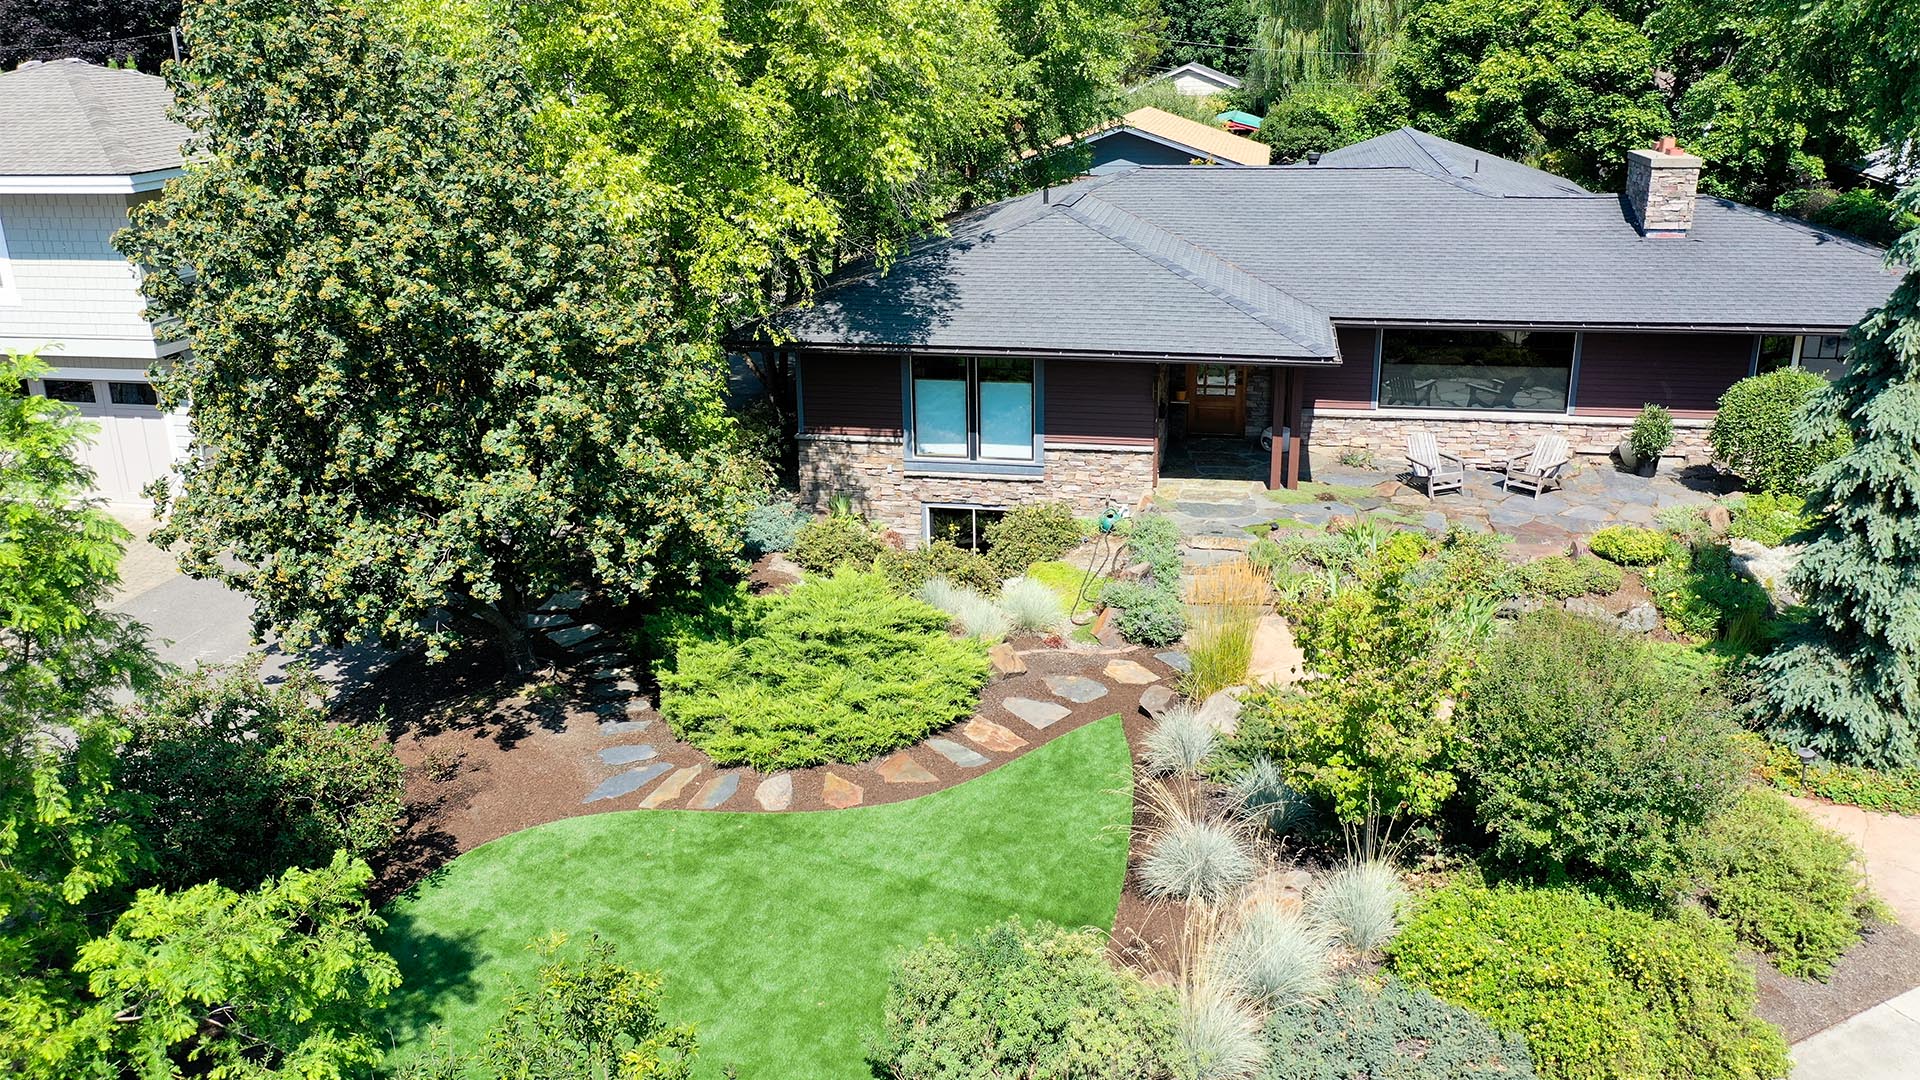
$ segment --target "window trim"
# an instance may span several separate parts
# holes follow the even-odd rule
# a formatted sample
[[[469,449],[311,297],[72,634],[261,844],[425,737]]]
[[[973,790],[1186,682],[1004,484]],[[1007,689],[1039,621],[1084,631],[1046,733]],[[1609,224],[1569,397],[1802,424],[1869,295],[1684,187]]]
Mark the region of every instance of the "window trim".
[[[1021,477],[1038,477],[1045,471],[1044,451],[1045,363],[1038,358],[969,355],[956,358],[940,354],[939,359],[959,359],[967,365],[967,434],[969,452],[967,457],[938,457],[918,455],[915,451],[916,441],[913,363],[916,355],[907,352],[901,358],[903,455],[912,472],[934,472]],[[1026,360],[1032,367],[1032,456],[1029,460],[978,457],[979,428],[978,405],[979,363],[983,360]],[[993,509],[997,508],[954,504],[954,508]]]
[[[7,242],[4,221],[0,221],[0,306],[19,306],[21,302],[18,289],[17,275]]]

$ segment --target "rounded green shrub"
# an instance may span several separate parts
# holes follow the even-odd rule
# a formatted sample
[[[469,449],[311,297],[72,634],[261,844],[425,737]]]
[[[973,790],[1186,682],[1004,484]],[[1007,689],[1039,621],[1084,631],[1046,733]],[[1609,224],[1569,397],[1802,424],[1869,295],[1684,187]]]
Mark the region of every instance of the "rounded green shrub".
[[[935,540],[918,547],[904,550],[884,546],[873,563],[901,593],[912,594],[933,578],[943,578],[954,584],[990,594],[998,591],[1001,576],[985,557],[944,540]]]
[[[1178,1074],[1180,1013],[1174,992],[1148,984],[1108,963],[1103,942],[1092,934],[1069,932],[1042,922],[1027,928],[1017,918],[970,937],[931,941],[905,957],[890,982],[876,1055],[883,1074],[901,1080],[977,1080],[1013,1076],[1063,1080],[1173,1080]]]
[[[1673,544],[1672,539],[1659,530],[1629,525],[1616,525],[1601,529],[1590,538],[1588,545],[1594,555],[1623,566],[1645,566],[1655,564],[1668,553]]]
[[[861,570],[870,569],[885,547],[874,524],[859,516],[848,513],[833,513],[814,519],[799,527],[795,533],[790,553],[791,559],[805,570],[816,573],[827,572],[845,564]]]
[[[703,750],[717,765],[750,765],[765,772],[831,762],[857,763],[916,742],[972,714],[990,670],[979,639],[950,637],[948,614],[918,600],[897,595],[880,573],[840,570],[830,577],[811,577],[787,593],[754,597],[726,631],[682,639],[669,670],[660,671],[661,711],[677,735]]]
[[[1674,427],[1672,413],[1666,408],[1656,404],[1646,404],[1637,415],[1629,433],[1628,442],[1635,456],[1642,462],[1656,460],[1673,443]]]
[[[1394,1080],[1529,1080],[1536,1075],[1524,1038],[1495,1031],[1482,1018],[1389,975],[1377,990],[1351,979],[1342,982],[1320,1001],[1279,1010],[1270,1018],[1267,1030],[1269,1064],[1260,1080],[1353,1080],[1357,1077],[1390,1077]]]
[[[1766,953],[1782,971],[1795,976],[1824,976],[1859,936],[1865,921],[1879,909],[1867,888],[1853,847],[1775,794],[1755,787],[1712,822],[1692,856],[1709,906],[1745,942]]]
[[[1753,541],[1772,547],[1787,543],[1793,536],[1809,527],[1811,521],[1802,498],[1793,495],[1762,492],[1742,498],[1733,504],[1728,535]]]
[[[1463,703],[1469,795],[1477,822],[1492,836],[1496,857],[1533,872],[1597,878],[1650,895],[1676,895],[1684,886],[1685,847],[1702,825],[1735,799],[1746,768],[1728,703],[1699,678],[1654,666],[1638,640],[1598,621],[1551,610],[1525,616],[1486,652]]]
[[[1809,371],[1786,368],[1738,381],[1722,396],[1708,436],[1716,456],[1755,490],[1804,495],[1812,472],[1845,453],[1850,443],[1844,434],[1828,433],[1813,443],[1802,443],[1797,430],[1799,414],[1810,399],[1827,388],[1826,379]]]
[[[1022,505],[1006,512],[999,520],[986,526],[984,535],[987,557],[1001,578],[1011,577],[1022,573],[1036,563],[1055,559],[1078,545],[1086,536],[1086,527],[1067,504],[1054,502]]]
[[[776,498],[755,506],[746,516],[742,532],[743,546],[747,555],[754,558],[767,553],[789,551],[794,545],[799,529],[811,519],[810,514],[785,498]]]
[[[1523,591],[1529,594],[1563,600],[1586,595],[1607,595],[1619,589],[1625,580],[1620,568],[1605,560],[1586,557],[1575,559],[1564,556],[1550,556],[1523,564],[1514,571],[1515,579]]]
[[[1120,632],[1127,640],[1140,644],[1158,647],[1172,644],[1180,640],[1187,630],[1186,609],[1175,590],[1141,582],[1116,582],[1107,586],[1101,594],[1102,604],[1120,609],[1117,625]]]
[[[1490,887],[1462,879],[1423,896],[1412,919],[1388,950],[1394,971],[1445,1001],[1485,1017],[1495,1029],[1525,1036],[1537,1074],[1546,1080],[1757,1080],[1787,1075],[1786,1042],[1777,1030],[1754,1015],[1755,987],[1752,972],[1735,957],[1731,932],[1694,907],[1680,907],[1670,919],[1620,907],[1575,888]]]

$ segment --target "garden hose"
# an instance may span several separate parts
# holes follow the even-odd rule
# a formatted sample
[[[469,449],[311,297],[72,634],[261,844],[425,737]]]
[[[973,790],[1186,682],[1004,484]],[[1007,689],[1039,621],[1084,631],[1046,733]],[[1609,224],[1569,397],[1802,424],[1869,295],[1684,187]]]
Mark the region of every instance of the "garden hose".
[[[1111,572],[1123,546],[1114,544],[1114,535],[1121,520],[1128,516],[1125,509],[1110,502],[1108,508],[1096,522],[1099,550],[1091,561],[1069,611],[1078,612],[1083,603],[1089,603],[1086,613],[1072,615],[1069,621],[1078,626],[1085,626],[1093,620],[1094,614],[1088,595],[1092,581]]]

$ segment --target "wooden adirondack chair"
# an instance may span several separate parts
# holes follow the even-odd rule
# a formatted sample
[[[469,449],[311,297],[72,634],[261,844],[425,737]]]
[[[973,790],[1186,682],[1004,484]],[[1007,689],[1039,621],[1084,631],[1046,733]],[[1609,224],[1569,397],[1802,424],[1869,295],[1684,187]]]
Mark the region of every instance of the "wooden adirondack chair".
[[[1416,481],[1423,481],[1430,501],[1437,495],[1450,491],[1460,491],[1464,486],[1465,465],[1462,457],[1440,451],[1435,436],[1428,432],[1417,431],[1409,433],[1407,459],[1412,466],[1412,478]]]
[[[1531,452],[1508,460],[1505,475],[1506,491],[1523,490],[1536,497],[1559,484],[1566,467],[1571,462],[1571,452],[1564,437],[1551,434],[1540,436]]]

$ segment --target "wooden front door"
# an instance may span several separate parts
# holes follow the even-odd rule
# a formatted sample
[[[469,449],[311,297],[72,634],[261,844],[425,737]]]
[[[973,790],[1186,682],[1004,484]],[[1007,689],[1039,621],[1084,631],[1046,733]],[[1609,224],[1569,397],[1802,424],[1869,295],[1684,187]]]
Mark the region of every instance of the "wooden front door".
[[[1187,377],[1189,405],[1188,431],[1195,434],[1228,434],[1239,435],[1244,433],[1246,368],[1230,365],[1189,365]]]

